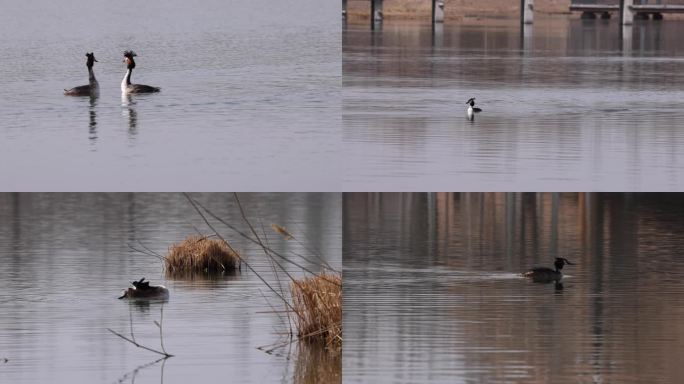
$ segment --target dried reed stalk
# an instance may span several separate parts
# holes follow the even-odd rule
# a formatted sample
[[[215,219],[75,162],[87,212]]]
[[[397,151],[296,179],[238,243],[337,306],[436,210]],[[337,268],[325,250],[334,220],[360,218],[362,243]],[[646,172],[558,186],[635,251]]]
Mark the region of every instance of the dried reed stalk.
[[[340,273],[324,273],[318,275],[295,280],[291,283],[290,287],[294,310],[297,315],[295,319],[299,339],[314,341],[318,340],[325,341],[326,346],[330,349],[340,349],[342,342],[342,314],[341,295],[342,279]]]

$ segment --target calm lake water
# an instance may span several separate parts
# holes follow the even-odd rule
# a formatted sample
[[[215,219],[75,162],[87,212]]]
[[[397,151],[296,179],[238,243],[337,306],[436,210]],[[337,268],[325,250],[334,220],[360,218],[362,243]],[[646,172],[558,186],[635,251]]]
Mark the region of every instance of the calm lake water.
[[[139,248],[143,245],[160,253],[198,229],[208,234],[206,225],[181,194],[0,194],[0,379],[1,383],[115,383],[119,382],[156,383],[221,382],[233,380],[245,383],[301,383],[340,382],[341,359],[319,349],[295,345],[268,354],[256,348],[282,341],[282,333],[288,329],[270,305],[282,310],[282,304],[244,264],[241,272],[230,276],[188,279],[166,279],[159,260],[131,250],[129,245]],[[284,224],[309,249],[316,250],[336,269],[341,269],[341,194],[241,194],[240,199],[254,225],[264,224],[270,246],[291,258],[294,251],[311,258],[311,253],[295,242],[283,240],[270,230],[270,223]],[[143,276],[155,283],[163,283],[171,290],[168,302],[134,303],[116,299],[122,289]],[[261,251],[219,225],[219,229],[268,282],[278,284],[270,265]],[[145,368],[159,356],[139,349],[109,333],[107,327],[128,336],[131,315],[136,339],[153,348],[159,348],[159,333],[153,322],[160,319],[163,304],[164,346],[174,357]],[[192,195],[219,216],[247,232],[231,194]],[[304,275],[300,268],[287,268],[299,278]],[[294,257],[306,267],[317,270],[315,265]]]
[[[265,191],[340,190],[337,169],[341,131],[341,28],[339,3],[304,0],[281,2],[264,0],[204,1],[200,3],[177,0],[149,4],[136,1],[78,0],[67,3],[39,0],[35,1],[4,1],[0,15],[0,48],[4,53],[0,70],[0,81],[4,96],[0,100],[0,177],[3,190],[134,191],[186,190],[207,191],[233,189]],[[125,72],[122,51],[133,48],[138,54],[132,82],[162,87],[160,94],[140,95],[121,100],[120,84]],[[84,52],[95,52],[95,71],[102,93],[97,100],[62,96],[63,89],[88,83]]]
[[[343,353],[344,382],[401,383],[433,382],[458,383],[680,383],[684,372],[681,362],[684,355],[684,266],[681,262],[681,251],[684,247],[684,195],[592,194],[345,194],[343,203],[344,311],[345,343]],[[556,256],[567,258],[576,265],[566,266],[562,286],[533,283],[517,275],[534,265],[550,266]]]
[[[343,28],[343,131],[346,190],[469,190],[684,190],[684,132],[682,128],[684,91],[684,21],[640,22],[622,32],[617,20],[611,21],[540,17],[522,32],[517,20],[495,21],[447,22],[433,33],[429,22],[386,21],[377,31],[371,32],[367,22],[346,24]],[[472,121],[467,121],[465,101],[473,96],[483,111]]]

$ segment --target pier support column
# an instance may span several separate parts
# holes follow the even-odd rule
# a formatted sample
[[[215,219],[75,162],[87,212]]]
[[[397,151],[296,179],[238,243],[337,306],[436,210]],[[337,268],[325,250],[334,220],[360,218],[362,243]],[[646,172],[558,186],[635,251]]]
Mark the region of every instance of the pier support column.
[[[534,11],[533,10],[533,0],[521,0],[521,23],[524,24],[532,24],[533,22]]]
[[[634,14],[630,7],[634,4],[634,0],[620,0],[620,19],[622,25],[632,25],[634,18]]]
[[[383,0],[371,0],[371,13],[370,17],[371,23],[371,29],[374,30],[377,25],[381,24],[383,17],[382,9],[383,7]]]
[[[345,17],[346,17],[347,11],[347,0],[342,0],[342,16]]]
[[[371,14],[372,20],[377,21],[382,21],[383,17],[383,0],[371,0]]]
[[[444,20],[444,1],[442,0],[432,0],[432,22],[433,24],[438,23],[442,23]]]

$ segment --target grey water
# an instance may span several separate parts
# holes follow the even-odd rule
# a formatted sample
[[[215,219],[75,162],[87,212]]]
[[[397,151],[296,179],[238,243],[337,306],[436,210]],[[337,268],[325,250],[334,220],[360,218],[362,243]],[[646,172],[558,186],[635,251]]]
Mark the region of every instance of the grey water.
[[[163,254],[173,244],[198,231],[208,235],[212,232],[181,194],[0,194],[0,374],[0,383],[115,383],[119,382],[154,383],[222,382],[231,380],[244,383],[299,383],[340,382],[341,357],[313,346],[292,344],[268,353],[256,348],[282,342],[289,323],[282,317],[283,303],[243,264],[240,272],[218,276],[166,277],[159,260],[137,251],[147,249]],[[314,272],[320,270],[312,254],[317,253],[335,269],[341,269],[341,194],[239,194],[247,216],[270,247]],[[287,280],[282,273],[277,277],[262,250],[214,220],[210,219],[219,231],[258,273],[277,290],[279,280],[288,292]],[[192,194],[195,199],[241,231],[249,231],[231,194]],[[131,302],[117,299],[122,289],[144,276],[154,284],[163,284],[171,291],[168,302]],[[108,332],[107,327],[129,337],[131,325],[137,341],[151,348],[160,349],[159,329],[152,322],[162,320],[164,348],[175,356],[161,362],[158,355],[138,348]],[[286,241],[270,229],[272,223],[283,225],[302,242]],[[297,278],[306,275],[300,268],[286,264],[287,270]]]
[[[308,0],[277,2],[262,0],[204,1],[200,3],[177,0],[154,2],[90,0],[62,2],[40,1],[4,1],[0,15],[0,50],[4,52],[0,67],[0,117],[0,177],[4,191],[33,190],[62,191],[216,191],[236,188],[245,191],[340,190],[337,171],[341,130],[341,60],[339,7],[337,3]],[[122,99],[120,85],[125,72],[122,51],[131,49],[138,54],[131,82],[161,87],[159,94],[136,95]],[[93,51],[98,62],[93,66],[102,94],[96,99],[63,96],[63,89],[89,83],[84,53]]]
[[[343,203],[344,315],[345,342],[343,352],[344,382],[403,383],[680,383],[684,350],[684,265],[681,260],[684,207],[684,194],[492,194],[467,193],[409,194],[345,194]],[[555,257],[565,257],[574,264],[565,266],[560,284],[537,284],[518,274],[534,266],[552,266]]]
[[[580,20],[575,17],[538,16],[532,26],[521,27],[517,20],[447,21],[433,30],[429,21],[385,21],[372,32],[367,21],[343,24],[343,132],[346,191],[395,190],[411,191],[442,190],[476,191],[481,190],[536,191],[551,190],[681,190],[684,186],[684,136],[681,122],[684,118],[684,79],[680,75],[684,70],[684,24],[681,20],[637,21],[633,26],[621,28],[617,20]],[[473,96],[483,110],[472,122],[466,118],[466,101]]]

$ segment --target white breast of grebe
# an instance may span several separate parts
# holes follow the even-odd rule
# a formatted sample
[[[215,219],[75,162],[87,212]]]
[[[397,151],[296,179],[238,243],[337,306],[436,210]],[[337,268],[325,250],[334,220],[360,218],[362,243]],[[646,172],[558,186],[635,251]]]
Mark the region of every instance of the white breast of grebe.
[[[469,106],[467,110],[467,114],[470,118],[473,115],[474,111],[473,112],[473,107],[471,106]]]
[[[127,88],[127,81],[126,81],[129,75],[130,69],[128,69],[122,81],[121,86],[122,91],[125,92]]]

